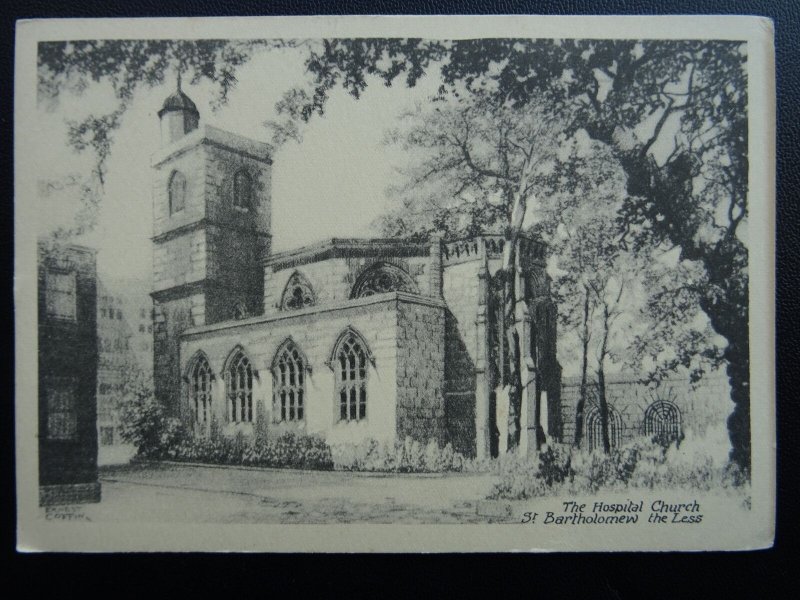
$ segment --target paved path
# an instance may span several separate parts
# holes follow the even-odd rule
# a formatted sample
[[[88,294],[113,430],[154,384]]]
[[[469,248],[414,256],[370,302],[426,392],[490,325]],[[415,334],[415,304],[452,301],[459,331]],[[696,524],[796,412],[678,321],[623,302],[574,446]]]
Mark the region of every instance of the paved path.
[[[83,513],[92,521],[243,523],[431,523],[466,522],[485,523],[491,520],[477,514],[477,502],[486,498],[497,478],[486,474],[396,475],[280,470],[251,470],[180,465],[140,465],[101,468],[102,502],[97,505],[87,505]]]

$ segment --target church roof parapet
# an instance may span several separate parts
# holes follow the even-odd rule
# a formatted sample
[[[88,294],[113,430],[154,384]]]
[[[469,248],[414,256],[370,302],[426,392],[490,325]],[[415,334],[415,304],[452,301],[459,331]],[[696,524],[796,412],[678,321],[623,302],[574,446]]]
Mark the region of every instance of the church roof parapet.
[[[415,241],[399,238],[332,238],[317,243],[286,251],[272,254],[265,259],[264,264],[272,267],[275,271],[334,258],[375,257],[396,257],[429,256],[431,243]]]
[[[474,236],[445,241],[442,248],[442,260],[445,265],[480,259],[502,258],[507,242],[505,236],[498,234],[483,234]],[[524,261],[544,264],[547,253],[547,246],[545,242],[537,237],[528,234],[519,236],[518,247],[520,258]]]
[[[289,319],[294,319],[310,315],[340,311],[373,305],[382,305],[393,302],[397,304],[416,304],[444,310],[446,303],[442,299],[402,292],[388,292],[379,294],[327,304],[316,305],[291,311],[273,313],[237,320],[229,320],[207,325],[197,326],[184,330],[180,337],[188,337],[216,331],[252,326]]]

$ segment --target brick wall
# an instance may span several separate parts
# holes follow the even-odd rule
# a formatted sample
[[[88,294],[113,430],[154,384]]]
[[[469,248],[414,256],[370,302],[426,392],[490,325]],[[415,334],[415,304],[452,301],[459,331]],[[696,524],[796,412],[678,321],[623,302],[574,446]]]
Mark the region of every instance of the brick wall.
[[[397,437],[401,440],[409,436],[421,442],[435,440],[442,446],[446,440],[445,413],[443,389],[444,385],[444,309],[440,306],[432,306],[415,303],[398,303],[397,319]]]
[[[723,425],[733,406],[730,400],[730,390],[726,376],[720,373],[708,374],[694,390],[686,377],[663,381],[659,387],[654,389],[636,381],[635,377],[628,375],[613,375],[608,377],[606,388],[609,405],[619,414],[622,425],[621,438],[623,444],[643,434],[644,415],[647,408],[655,401],[664,400],[675,404],[680,412],[683,432],[690,431],[697,435],[703,435],[709,427]],[[578,378],[564,379],[561,390],[561,412],[563,423],[563,441],[573,442],[575,434],[575,411],[580,395],[580,382]],[[596,402],[596,388],[590,384],[589,401],[584,414],[588,414],[588,407]]]
[[[39,485],[90,483],[97,482],[97,375],[98,361],[97,338],[97,281],[95,253],[92,249],[75,246],[51,246],[40,244],[38,260],[38,422],[39,470]],[[60,318],[49,314],[47,310],[47,271],[71,274],[75,277],[74,297],[75,307],[74,318]],[[68,398],[68,413],[74,417],[75,428],[72,435],[60,437],[50,435],[48,398],[57,395]]]
[[[101,501],[101,486],[99,482],[93,482],[89,483],[68,484],[54,485],[42,485],[39,489],[39,502],[40,506],[46,506],[61,505],[83,503],[97,503]]]

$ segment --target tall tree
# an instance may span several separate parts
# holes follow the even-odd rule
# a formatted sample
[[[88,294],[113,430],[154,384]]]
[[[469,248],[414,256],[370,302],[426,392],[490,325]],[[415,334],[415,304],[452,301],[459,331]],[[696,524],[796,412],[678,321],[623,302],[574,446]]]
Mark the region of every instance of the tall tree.
[[[518,282],[517,247],[529,209],[550,178],[563,138],[564,121],[562,116],[543,105],[529,104],[522,111],[496,103],[496,97],[477,94],[463,96],[449,95],[435,98],[432,108],[425,106],[403,116],[403,126],[389,134],[389,141],[400,144],[412,158],[400,184],[394,188],[394,194],[400,201],[400,209],[382,219],[384,234],[423,234],[438,231],[453,236],[491,231],[504,234],[508,242],[505,246],[502,269],[494,276],[502,287],[503,308],[502,327],[505,332],[505,351],[508,357],[508,368],[501,371],[499,384],[507,388],[509,401],[508,448],[513,448],[520,442],[523,382],[521,376],[522,344],[523,334],[519,317],[520,305],[526,301]]]
[[[635,253],[622,247],[618,240],[616,218],[625,197],[625,178],[619,166],[604,146],[579,134],[572,137],[568,149],[554,170],[553,190],[549,192],[540,210],[540,218],[535,227],[550,245],[554,290],[563,339],[571,335],[577,338],[580,367],[579,399],[576,407],[574,443],[580,448],[583,440],[585,415],[590,397],[589,382],[590,357],[596,369],[598,398],[604,450],[610,451],[609,426],[609,412],[605,391],[605,373],[608,359],[617,362],[632,359],[629,346],[625,344],[618,350],[615,343],[618,332],[616,326],[623,314],[629,317],[637,311],[630,292],[640,270],[634,267],[648,263],[641,251]]]

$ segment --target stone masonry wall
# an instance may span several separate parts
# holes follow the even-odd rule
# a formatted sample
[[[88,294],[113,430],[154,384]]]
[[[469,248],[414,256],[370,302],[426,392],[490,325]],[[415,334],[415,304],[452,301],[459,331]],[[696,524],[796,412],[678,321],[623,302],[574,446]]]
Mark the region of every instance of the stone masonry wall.
[[[154,291],[160,291],[187,283],[201,281],[206,277],[207,260],[206,237],[205,231],[198,229],[173,238],[154,244],[153,253],[153,265],[154,273],[153,277]]]
[[[428,273],[430,257],[425,256],[420,257],[375,257],[335,258],[281,269],[274,271],[268,265],[265,283],[265,295],[264,306],[265,314],[274,314],[280,311],[280,304],[284,290],[290,277],[296,271],[303,275],[311,285],[318,304],[329,304],[349,299],[353,286],[361,273],[376,262],[385,262],[402,268],[415,281],[421,295],[431,295],[430,277]]]
[[[675,404],[680,411],[682,431],[702,436],[709,427],[724,425],[733,405],[730,399],[730,389],[726,377],[720,373],[708,374],[694,390],[687,378],[677,378],[664,381],[658,388],[652,389],[636,380],[633,376],[609,376],[606,387],[609,406],[619,414],[622,423],[621,442],[626,443],[643,434],[645,410],[655,401],[664,400]],[[561,391],[561,410],[563,422],[563,442],[572,442],[575,438],[575,412],[580,395],[580,379],[575,377],[563,380]],[[596,387],[590,386],[589,402],[584,414],[588,414],[589,407],[596,403]]]
[[[441,446],[446,442],[445,414],[443,390],[444,384],[444,309],[440,307],[408,303],[398,303],[397,322],[397,437],[401,440],[409,436],[422,443],[434,440]]]
[[[158,236],[166,232],[195,222],[204,217],[206,212],[205,161],[204,153],[197,149],[193,149],[177,156],[166,162],[154,167],[152,184],[153,216],[154,221],[153,230],[154,236]],[[180,171],[186,178],[186,193],[185,206],[183,210],[170,214],[168,189],[171,175],[176,170]]]
[[[225,383],[222,374],[226,360],[237,345],[241,347],[258,373],[254,380],[253,398],[255,412],[263,411],[268,427],[268,435],[275,436],[287,430],[321,434],[331,443],[356,442],[369,437],[392,443],[396,437],[397,345],[397,298],[393,294],[369,297],[331,310],[319,306],[283,313],[275,317],[261,317],[194,329],[183,334],[180,350],[181,373],[185,373],[188,365],[198,351],[206,353],[215,378],[212,384],[213,411],[225,434],[231,435],[240,430],[248,436],[253,432],[253,424],[226,424],[225,419]],[[335,391],[335,376],[329,362],[333,348],[340,336],[350,326],[362,335],[375,361],[368,369],[367,390],[367,418],[358,422],[339,422],[338,417],[338,397]],[[311,371],[306,377],[305,420],[300,423],[277,423],[274,418],[271,368],[277,349],[290,337],[306,357]],[[188,399],[185,388],[175,395],[188,409]]]
[[[202,294],[197,297],[184,297],[156,304],[154,308],[153,348],[154,356],[153,373],[156,399],[174,416],[186,418],[185,407],[179,402],[181,381],[180,348],[180,333],[194,324],[192,316],[193,304],[202,299]]]
[[[448,307],[445,320],[445,409],[447,437],[453,444],[455,449],[467,455],[474,455],[475,451],[476,363],[477,342],[478,282],[479,261],[472,261],[447,267],[443,274],[443,295]]]
[[[270,249],[271,197],[271,165],[232,149],[208,145],[204,148],[205,156],[205,185],[207,196],[208,237],[207,250],[208,258],[207,277],[225,293],[217,294],[209,290],[206,323],[220,322],[232,318],[233,308],[237,302],[244,304],[249,315],[263,314],[263,261]],[[249,207],[239,207],[234,205],[233,182],[235,174],[242,169],[249,175],[252,183],[252,201]]]

